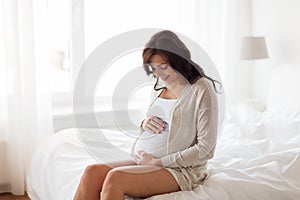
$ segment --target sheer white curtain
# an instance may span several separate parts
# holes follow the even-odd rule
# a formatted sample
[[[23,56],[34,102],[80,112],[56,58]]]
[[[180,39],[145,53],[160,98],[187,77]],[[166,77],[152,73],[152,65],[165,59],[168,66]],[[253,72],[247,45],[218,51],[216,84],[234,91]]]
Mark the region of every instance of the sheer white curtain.
[[[85,48],[87,55],[98,45],[104,40],[116,34],[136,28],[153,27],[157,27],[163,29],[169,29],[183,34],[196,41],[205,50],[215,63],[223,80],[226,95],[229,103],[234,102],[240,99],[246,98],[247,92],[251,90],[246,82],[248,78],[248,72],[239,59],[240,41],[242,36],[251,34],[251,0],[191,0],[187,1],[175,0],[165,0],[163,1],[155,0],[145,8],[145,3],[137,0],[128,2],[135,4],[134,9],[130,12],[125,7],[129,5],[126,1],[120,1],[116,0],[112,1],[85,0],[86,17],[85,20]],[[115,83],[118,78],[112,80],[111,76],[107,76],[107,81],[115,82],[106,85],[110,86]],[[121,6],[116,10],[115,5],[120,3],[122,2]],[[115,12],[118,12],[122,19],[116,17]],[[103,27],[110,27],[104,32]],[[100,19],[110,19],[103,22]],[[152,12],[147,12],[147,8]],[[115,27],[110,25],[115,23]],[[111,91],[109,87],[106,91]]]
[[[52,126],[51,102],[48,84],[47,67],[47,25],[46,21],[47,9],[47,0],[0,0],[0,192],[9,191],[15,194],[23,194],[25,187],[26,171],[29,165],[32,153],[39,142],[48,135],[52,133],[53,125]],[[239,93],[240,86],[244,77],[239,64],[238,55],[240,36],[250,34],[250,0],[207,0],[179,1],[177,6],[173,5],[174,1],[169,1],[156,1],[154,8],[158,14],[153,15],[159,23],[155,23],[161,28],[171,29],[190,36],[197,41],[212,58],[218,68],[224,83],[226,98],[235,98],[244,94]],[[166,13],[167,9],[175,12],[165,15],[158,15],[162,13]],[[150,19],[149,26],[153,25]]]
[[[196,0],[197,19],[196,23],[197,31],[197,40],[201,46],[205,49],[214,62],[220,74],[223,81],[225,92],[227,105],[233,104],[241,99],[247,98],[247,92],[252,88],[248,88],[247,77],[248,79],[248,71],[240,61],[239,56],[241,37],[247,35],[251,35],[251,0]]]
[[[50,96],[47,78],[47,67],[46,34],[45,19],[47,0],[1,0],[0,3],[0,102],[0,163],[0,192],[11,192],[18,195],[24,194],[26,187],[25,182],[27,169],[28,169],[33,151],[43,138],[52,133],[53,128],[52,123]]]

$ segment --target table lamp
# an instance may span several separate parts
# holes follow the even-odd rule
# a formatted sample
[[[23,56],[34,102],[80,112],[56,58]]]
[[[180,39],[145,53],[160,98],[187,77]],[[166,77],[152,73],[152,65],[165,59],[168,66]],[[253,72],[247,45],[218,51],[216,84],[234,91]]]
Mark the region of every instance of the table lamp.
[[[250,36],[252,37],[243,37],[242,40],[241,50],[240,59],[245,60],[252,60],[268,58],[268,54],[264,37],[254,37]]]
[[[259,37],[250,36],[246,37],[243,37],[241,43],[240,59],[243,60],[251,60],[254,62],[255,60],[268,58],[268,53],[264,37]],[[255,84],[254,80],[255,70],[253,67],[254,72],[250,76],[250,81],[252,84],[250,90],[251,88],[250,100],[247,102],[252,102],[253,105],[257,101],[254,97],[254,90],[255,88],[253,84]]]

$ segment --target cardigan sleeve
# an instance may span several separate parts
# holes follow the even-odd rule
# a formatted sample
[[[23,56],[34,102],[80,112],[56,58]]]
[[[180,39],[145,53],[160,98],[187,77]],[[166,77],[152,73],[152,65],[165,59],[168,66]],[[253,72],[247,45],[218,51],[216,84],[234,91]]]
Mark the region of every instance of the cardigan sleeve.
[[[168,155],[161,158],[161,162],[164,167],[192,167],[198,165],[205,165],[208,159],[211,159],[213,156],[216,143],[217,135],[217,108],[213,102],[212,104],[210,94],[211,93],[207,92],[202,99],[198,108],[197,115],[197,119],[196,126],[197,130],[196,139],[196,144],[188,148]]]

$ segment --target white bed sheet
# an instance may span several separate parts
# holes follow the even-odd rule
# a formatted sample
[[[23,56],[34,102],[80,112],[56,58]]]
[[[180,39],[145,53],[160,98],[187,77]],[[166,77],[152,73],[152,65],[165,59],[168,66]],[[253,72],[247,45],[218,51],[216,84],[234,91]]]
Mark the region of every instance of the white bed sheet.
[[[203,185],[199,186],[192,191],[183,191],[150,197],[146,200],[164,200],[168,199],[177,200],[196,200],[212,199],[216,200],[269,199],[288,200],[300,199],[300,121],[278,121],[269,118],[244,107],[236,109],[234,115],[227,116],[221,137],[217,145],[215,156],[208,164],[210,175]],[[28,191],[29,195],[32,200],[71,200],[78,184],[83,171],[87,165],[99,162],[90,155],[83,147],[78,137],[76,129],[66,129],[50,137],[39,149],[35,154],[33,158],[27,179]],[[103,155],[103,160],[111,158],[111,152],[108,151],[107,137],[116,146],[126,152],[111,159],[128,159],[131,145],[134,139],[125,135],[118,131],[107,130],[103,130],[105,139],[98,136],[99,130],[93,129],[80,129],[83,131],[89,146],[93,148],[96,154]],[[250,116],[251,119],[240,120],[242,116]]]

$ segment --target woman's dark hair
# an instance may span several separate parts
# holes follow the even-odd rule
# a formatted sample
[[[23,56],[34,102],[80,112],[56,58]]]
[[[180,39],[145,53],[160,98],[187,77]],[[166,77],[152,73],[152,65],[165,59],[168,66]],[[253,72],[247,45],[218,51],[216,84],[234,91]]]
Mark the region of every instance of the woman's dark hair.
[[[191,56],[190,52],[182,41],[178,37],[176,34],[169,30],[165,30],[159,32],[152,36],[148,43],[145,46],[143,53],[143,60],[144,68],[148,76],[152,73],[149,68],[151,58],[155,55],[159,55],[163,58],[169,63],[171,67],[177,71],[191,84],[195,83],[200,78],[204,77],[210,80],[213,84],[215,91],[217,92],[215,83],[217,83],[221,86],[220,82],[211,78],[206,75],[201,67],[196,63],[191,60]],[[154,87],[155,90],[159,90],[165,87],[157,88],[159,79],[157,77],[156,83]]]

